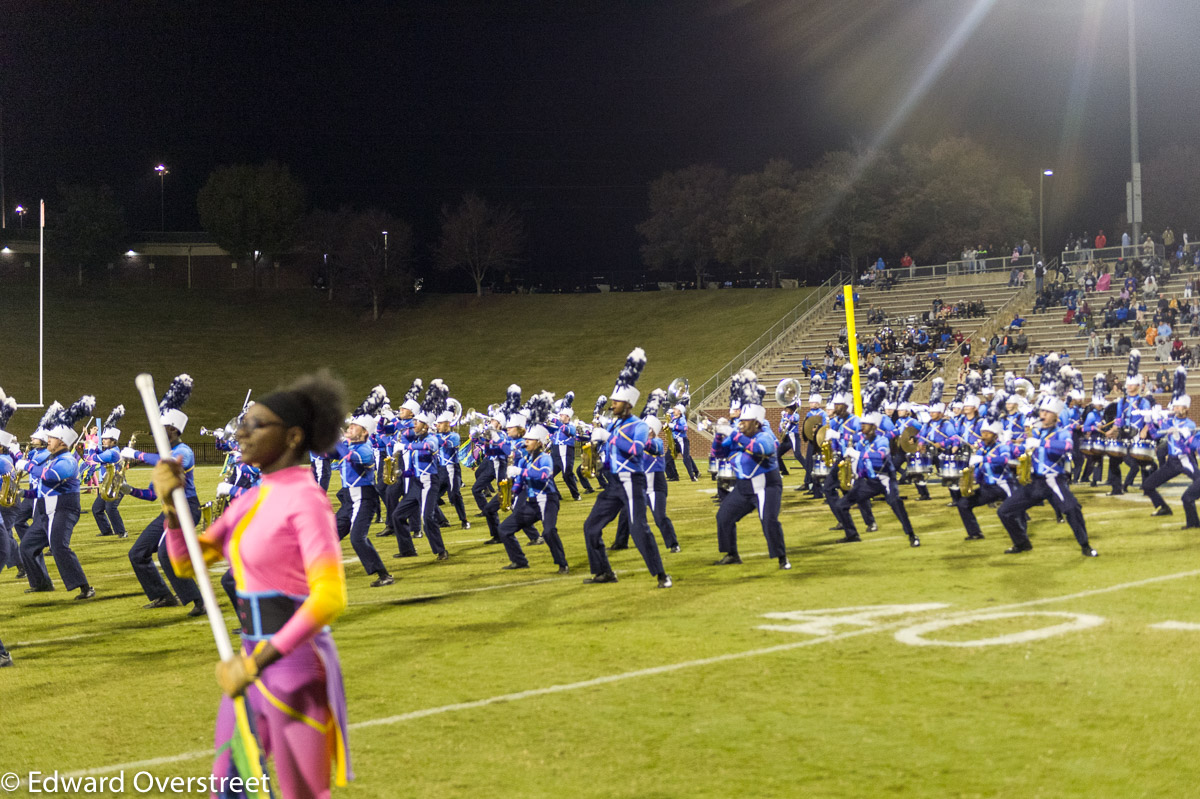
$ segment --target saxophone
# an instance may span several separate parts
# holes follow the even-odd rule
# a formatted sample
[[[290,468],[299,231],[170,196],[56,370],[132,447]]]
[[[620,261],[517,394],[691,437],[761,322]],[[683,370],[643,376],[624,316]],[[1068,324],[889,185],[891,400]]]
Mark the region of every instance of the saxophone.
[[[501,512],[509,512],[512,508],[512,495],[513,481],[507,478],[499,481],[500,509]]]
[[[121,488],[124,483],[128,468],[128,463],[123,457],[106,470],[105,476],[98,489],[99,497],[107,502],[115,501],[120,495]],[[130,437],[127,447],[133,448],[135,444],[137,433],[133,433]]]
[[[383,483],[390,486],[396,483],[398,478],[397,467],[397,458],[393,455],[388,455],[383,459],[381,477]]]
[[[1032,457],[1030,453],[1026,452],[1019,456],[1017,461],[1016,472],[1017,480],[1020,485],[1028,485],[1032,480]]]
[[[850,458],[846,457],[840,461],[838,468],[840,488],[844,492],[848,492],[852,486],[853,482],[852,462]]]

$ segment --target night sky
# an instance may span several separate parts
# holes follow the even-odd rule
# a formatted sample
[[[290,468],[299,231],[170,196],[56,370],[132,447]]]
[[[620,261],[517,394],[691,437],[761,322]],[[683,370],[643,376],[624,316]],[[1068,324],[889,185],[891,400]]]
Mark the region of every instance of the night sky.
[[[527,221],[529,262],[536,270],[598,272],[639,268],[637,224],[646,214],[646,184],[664,171],[703,161],[747,172],[778,156],[804,167],[826,150],[878,143],[930,142],[948,134],[967,134],[988,144],[1035,189],[1041,168],[1057,171],[1047,182],[1047,247],[1052,250],[1069,230],[1112,226],[1122,211],[1130,164],[1125,0],[717,0],[713,2],[467,3],[4,3],[0,11],[0,98],[4,112],[7,206],[54,198],[59,182],[107,183],[117,191],[136,229],[158,228],[159,181],[152,167],[164,160],[167,227],[196,230],[195,194],[213,167],[272,158],[288,164],[307,186],[314,207],[379,206],[413,222],[422,260],[436,235],[438,208],[470,189],[520,208]],[[1166,144],[1195,142],[1200,121],[1200,1],[1137,0],[1142,161]]]

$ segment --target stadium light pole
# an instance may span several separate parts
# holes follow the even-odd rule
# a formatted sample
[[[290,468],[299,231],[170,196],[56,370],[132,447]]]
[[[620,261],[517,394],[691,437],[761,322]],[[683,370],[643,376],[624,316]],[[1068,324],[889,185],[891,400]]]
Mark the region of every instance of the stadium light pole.
[[[1128,190],[1128,199],[1129,223],[1132,227],[1132,243],[1135,248],[1140,246],[1140,237],[1142,218],[1142,181],[1139,151],[1136,57],[1134,0],[1127,0],[1128,28],[1128,46],[1130,93],[1131,178]]]
[[[16,205],[15,212],[19,219],[19,225],[20,229],[23,229],[23,222],[27,209],[22,205]]]
[[[1046,256],[1044,246],[1044,179],[1048,176],[1053,176],[1053,171],[1048,169],[1043,169],[1039,179],[1039,255],[1045,263]]]
[[[386,275],[388,271],[388,231],[382,231],[383,241],[383,252],[384,260],[383,258],[384,274]]]
[[[155,167],[155,171],[160,178],[160,224],[161,230],[165,232],[165,176],[169,171],[165,164],[160,163]]]

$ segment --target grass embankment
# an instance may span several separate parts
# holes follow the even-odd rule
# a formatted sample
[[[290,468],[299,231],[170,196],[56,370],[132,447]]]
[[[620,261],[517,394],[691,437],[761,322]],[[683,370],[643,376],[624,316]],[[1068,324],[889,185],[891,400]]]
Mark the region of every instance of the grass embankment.
[[[426,296],[414,308],[390,314],[375,325],[311,292],[226,298],[200,292],[167,294],[142,288],[117,295],[74,293],[47,301],[46,399],[70,402],[84,392],[96,394],[100,414],[121,402],[129,409],[140,408],[132,383],[136,372],[151,371],[161,389],[173,375],[188,371],[197,383],[187,411],[196,422],[188,437],[193,440],[200,425],[219,426],[238,411],[248,388],[258,395],[307,370],[327,365],[346,381],[352,404],[361,400],[373,384],[382,382],[397,405],[414,378],[443,378],[466,409],[501,402],[509,382],[521,384],[528,398],[535,390],[576,391],[576,407],[589,413],[598,394],[611,392],[613,381],[628,352],[637,345],[647,350],[648,364],[640,385],[646,390],[686,375],[696,387],[806,296],[804,291],[747,290],[475,297],[466,295]],[[35,289],[21,288],[0,293],[0,332],[6,344],[0,385],[21,402],[37,402],[37,298]],[[22,409],[10,428],[23,437],[32,430],[39,413]],[[134,419],[122,425],[128,431],[145,427]]]
[[[559,578],[544,547],[527,547],[532,569],[502,573],[503,549],[487,545],[480,518],[470,530],[447,529],[451,560],[436,564],[422,540],[417,560],[393,560],[394,539],[372,539],[399,578],[395,586],[374,590],[345,542],[350,607],[335,626],[354,724],[351,741],[358,780],[334,797],[745,797],[986,796],[1190,796],[1200,777],[1191,742],[1200,736],[1200,718],[1190,700],[1200,675],[1200,632],[1150,628],[1164,621],[1200,622],[1197,538],[1178,530],[1182,517],[1150,518],[1146,501],[1103,498],[1100,489],[1080,490],[1099,560],[1085,559],[1048,507],[1032,509],[1034,552],[1016,557],[1001,554],[1007,542],[991,510],[978,509],[987,541],[965,543],[956,513],[936,488],[933,502],[909,504],[923,547],[911,550],[885,505],[876,504],[880,530],[856,545],[834,545],[829,510],[791,490],[787,477],[782,518],[794,570],[777,571],[752,515],[739,528],[744,565],[717,568],[711,482],[672,484],[671,509],[684,552],[664,555],[676,587],[659,592],[634,549],[611,554],[620,583],[588,587],[581,524],[592,502],[565,502],[559,524],[574,574]],[[2,771],[72,771],[210,751],[218,693],[213,680],[214,649],[206,622],[186,619],[183,609],[148,610],[125,556],[131,541],[98,538],[87,518],[75,532],[75,548],[99,595],[83,604],[64,592],[26,596],[10,570],[0,575],[0,634],[17,664],[0,672]],[[1100,625],[1039,640],[972,647],[914,646],[895,637],[914,623],[978,612],[1093,614]],[[961,643],[1069,623],[1067,616],[1022,615],[925,632],[924,640]],[[946,607],[893,608],[882,615],[791,632],[760,628],[800,622],[763,616],[768,613],[919,603]],[[127,770],[127,792],[137,771],[195,777],[208,773],[207,754]],[[128,498],[122,507],[134,535],[156,508]],[[212,496],[217,469],[197,470],[202,496]]]

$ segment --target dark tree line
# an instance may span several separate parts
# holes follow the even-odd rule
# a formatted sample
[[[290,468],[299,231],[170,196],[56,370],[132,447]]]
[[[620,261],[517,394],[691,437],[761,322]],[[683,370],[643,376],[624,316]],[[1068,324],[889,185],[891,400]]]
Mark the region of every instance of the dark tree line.
[[[989,150],[967,139],[949,138],[929,148],[905,146],[895,150],[830,152],[803,170],[784,160],[772,160],[759,172],[735,176],[713,165],[696,165],[664,174],[649,186],[650,217],[637,227],[644,239],[643,258],[649,268],[691,268],[701,286],[706,269],[717,262],[776,274],[783,269],[822,263],[834,257],[845,257],[855,271],[870,258],[907,252],[920,261],[942,260],[961,251],[964,245],[985,242],[1009,242],[1033,235],[1032,190],[1004,169]]]

